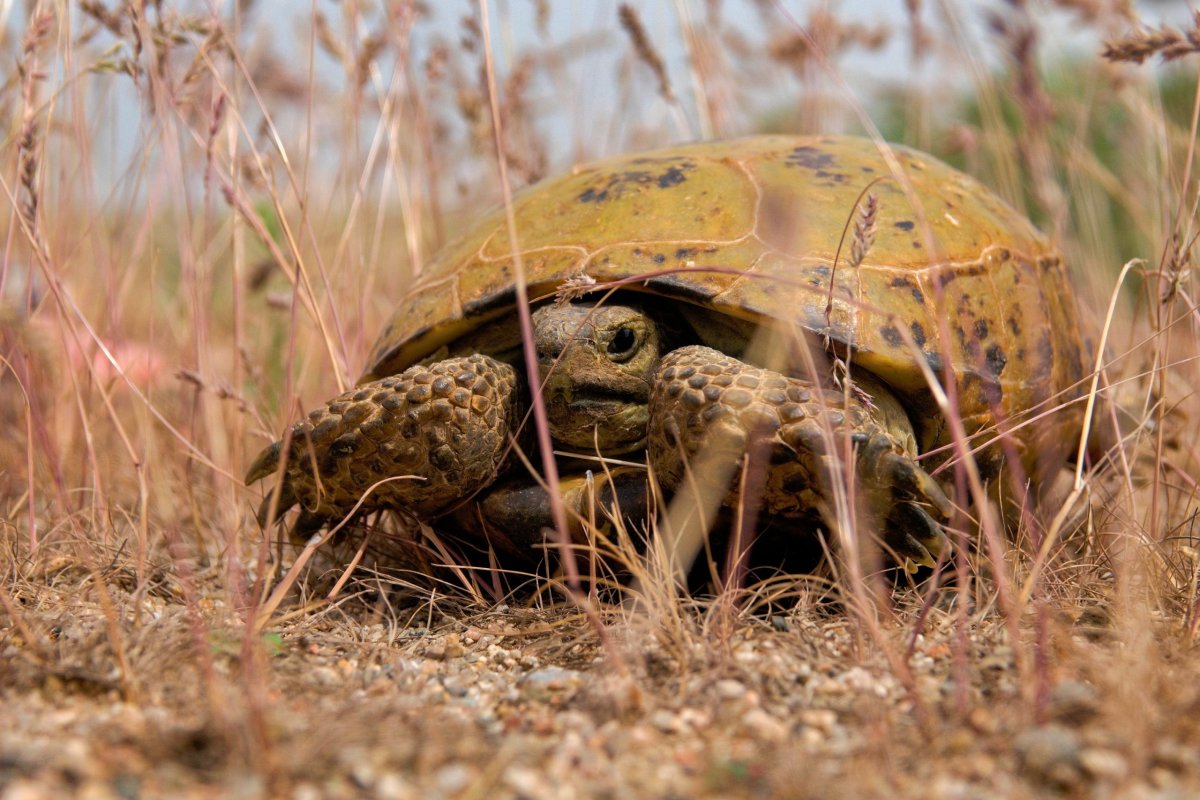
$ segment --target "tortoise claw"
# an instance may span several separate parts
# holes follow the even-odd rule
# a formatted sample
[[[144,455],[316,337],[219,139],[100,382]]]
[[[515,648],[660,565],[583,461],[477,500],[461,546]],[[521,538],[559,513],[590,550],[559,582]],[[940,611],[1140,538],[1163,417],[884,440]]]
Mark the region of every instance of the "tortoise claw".
[[[912,501],[904,501],[896,504],[887,518],[887,525],[884,536],[886,545],[895,555],[898,563],[908,572],[914,572],[918,566],[934,567],[938,559],[949,552],[950,544],[940,524],[920,505]]]
[[[875,464],[879,487],[890,487],[891,491],[876,501],[887,509],[884,536],[884,544],[893,551],[902,567],[909,572],[915,571],[918,566],[933,567],[939,558],[950,551],[950,543],[944,532],[941,522],[950,518],[953,508],[949,499],[936,481],[911,458],[893,449],[883,453]]]
[[[939,484],[911,458],[894,451],[889,451],[883,455],[879,463],[878,473],[882,485],[889,485],[903,497],[929,504],[942,519],[949,519],[953,512],[953,506]]]
[[[248,469],[244,481],[245,485],[250,486],[258,481],[271,475],[277,470],[282,450],[283,441],[277,441],[261,451]]]

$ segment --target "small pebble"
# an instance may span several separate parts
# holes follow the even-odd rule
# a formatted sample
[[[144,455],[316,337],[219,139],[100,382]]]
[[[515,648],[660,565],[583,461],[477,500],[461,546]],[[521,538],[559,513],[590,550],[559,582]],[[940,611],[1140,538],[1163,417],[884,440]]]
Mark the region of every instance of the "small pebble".
[[[1080,761],[1081,746],[1078,736],[1072,731],[1060,725],[1052,724],[1023,731],[1014,739],[1014,747],[1022,766],[1032,778],[1062,788],[1073,786],[1081,780]]]
[[[817,730],[824,734],[828,734],[833,730],[837,723],[837,716],[835,712],[829,709],[810,709],[799,712],[799,718],[802,723],[809,728]]]
[[[324,688],[331,688],[339,686],[343,683],[342,677],[334,668],[324,665],[320,665],[310,669],[310,674],[315,683]]]
[[[1097,779],[1112,781],[1120,781],[1128,774],[1128,764],[1124,756],[1112,750],[1101,748],[1087,748],[1079,756],[1080,764],[1087,773]]]
[[[732,700],[740,698],[744,696],[746,692],[746,688],[744,684],[739,681],[731,679],[723,679],[716,682],[714,689],[718,697],[724,700]]]
[[[470,770],[462,763],[451,762],[438,770],[434,776],[434,780],[438,787],[446,794],[455,794],[466,788],[470,784],[472,776]]]
[[[743,715],[741,722],[750,733],[758,740],[772,743],[784,740],[788,735],[788,727],[761,708],[752,708]]]
[[[1086,684],[1076,681],[1064,681],[1052,688],[1049,699],[1049,713],[1052,718],[1065,724],[1074,725],[1082,724],[1095,715],[1098,709],[1098,699],[1095,690]]]
[[[684,727],[678,718],[675,714],[665,709],[659,709],[652,713],[648,720],[651,726],[663,733],[675,734],[680,732]]]
[[[527,673],[517,683],[527,699],[551,703],[563,703],[575,694],[583,683],[583,674],[577,671],[555,667],[548,667]]]

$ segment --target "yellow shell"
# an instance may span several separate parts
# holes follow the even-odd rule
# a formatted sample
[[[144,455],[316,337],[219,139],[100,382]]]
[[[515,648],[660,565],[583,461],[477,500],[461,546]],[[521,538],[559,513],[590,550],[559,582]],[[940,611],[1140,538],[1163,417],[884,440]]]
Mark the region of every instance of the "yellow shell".
[[[763,136],[669,148],[585,165],[523,191],[515,200],[517,235],[532,298],[549,295],[568,280],[583,275],[600,282],[637,278],[626,289],[667,296],[745,320],[825,334],[853,355],[853,363],[887,382],[925,428],[923,450],[946,441],[917,359],[917,351],[943,382],[949,369],[961,414],[976,431],[999,419],[1011,426],[1024,413],[1046,402],[1062,403],[1080,394],[1079,382],[1089,371],[1094,338],[1082,327],[1067,273],[1057,252],[1029,221],[972,178],[921,152],[892,145],[896,173],[874,141],[850,136]],[[372,353],[365,380],[393,374],[515,307],[511,245],[502,209],[489,215],[429,265],[404,297]],[[1017,440],[1027,460],[1043,445],[1054,452],[1078,429],[1079,411],[1070,410],[1021,431]],[[872,242],[858,266],[850,265],[853,223],[866,191],[877,200]],[[832,274],[832,312],[826,318]]]

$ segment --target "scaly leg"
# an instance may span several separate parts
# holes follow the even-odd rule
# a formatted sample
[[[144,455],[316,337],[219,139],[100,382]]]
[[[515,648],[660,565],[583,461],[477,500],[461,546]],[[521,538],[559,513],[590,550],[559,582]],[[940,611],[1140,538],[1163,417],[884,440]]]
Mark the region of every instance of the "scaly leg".
[[[669,488],[684,482],[688,460],[706,447],[737,464],[756,440],[766,455],[760,501],[764,515],[798,516],[817,509],[828,517],[828,499],[842,438],[848,430],[855,450],[859,494],[869,512],[883,527],[883,541],[900,558],[930,565],[949,546],[937,518],[948,519],[952,506],[937,483],[917,463],[911,432],[895,431],[885,426],[882,415],[852,395],[848,404],[842,393],[820,389],[807,382],[746,364],[709,347],[687,346],[665,356],[655,380],[650,405],[649,458],[657,476]],[[711,475],[693,475],[701,486],[723,494],[726,506],[737,504],[737,486],[707,486]],[[824,434],[832,429],[832,443]]]
[[[302,509],[293,533],[302,537],[344,517],[373,485],[386,478],[405,476],[376,486],[360,509],[360,514],[386,508],[401,509],[425,518],[435,517],[489,484],[497,472],[518,418],[518,379],[514,367],[482,355],[471,355],[413,367],[400,374],[356,387],[310,413],[307,420],[292,426],[287,462],[278,491],[277,517],[298,503]],[[263,449],[247,472],[247,485],[276,473],[283,451],[283,440]],[[270,492],[259,509],[260,522],[264,525],[273,500]]]

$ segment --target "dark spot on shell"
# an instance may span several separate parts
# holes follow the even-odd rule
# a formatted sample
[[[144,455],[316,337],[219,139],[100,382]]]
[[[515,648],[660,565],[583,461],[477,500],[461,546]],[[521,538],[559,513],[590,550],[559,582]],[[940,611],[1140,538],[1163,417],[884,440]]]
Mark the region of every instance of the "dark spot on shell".
[[[675,257],[681,260],[686,259],[696,254],[696,248],[678,248],[675,253]]]
[[[988,371],[995,376],[999,376],[1003,371],[1007,362],[1007,357],[1002,347],[997,343],[990,346],[986,352],[986,363]]]
[[[997,406],[1001,403],[1003,394],[1001,385],[994,378],[986,377],[981,380],[981,387],[983,394],[990,406]]]
[[[944,363],[939,352],[924,352],[926,361],[932,372],[940,379],[943,372]]]
[[[1009,329],[1013,335],[1019,335],[1021,330],[1020,324],[1015,316],[1011,316],[1007,321]]]
[[[1050,331],[1047,330],[1042,333],[1037,345],[1038,351],[1038,355],[1041,361],[1038,371],[1039,372],[1043,369],[1047,369],[1053,363],[1054,349]]]
[[[917,321],[913,321],[910,326],[913,338],[918,347],[923,348],[926,342],[926,336],[922,325]]]
[[[818,170],[833,164],[834,159],[833,155],[818,148],[807,146],[801,146],[793,149],[785,161],[787,166],[798,166]]]
[[[889,282],[889,286],[895,288],[908,288],[915,301],[923,305],[925,300],[923,293],[915,282],[908,275],[896,276]]]
[[[695,163],[671,159],[634,161],[638,164],[670,164],[660,173],[648,170],[627,170],[604,177],[598,176],[595,186],[590,186],[577,196],[578,202],[600,203],[619,198],[632,188],[656,184],[661,188],[668,188],[686,181],[685,170],[695,169]]]
[[[888,344],[894,347],[901,345],[903,341],[901,335],[896,327],[892,325],[888,325],[880,328],[880,334]]]
[[[910,220],[902,220],[894,223],[894,227],[904,231],[911,231],[915,228],[915,223]]]
[[[960,344],[970,363],[975,364],[979,363],[981,356],[981,348],[978,339],[969,337],[965,330],[959,328],[957,332]]]
[[[989,328],[987,320],[980,319],[975,322],[974,328],[975,334],[980,340],[988,338]]]
[[[658,187],[664,189],[682,183],[687,180],[683,172],[679,167],[673,166],[667,169],[663,174],[658,177],[657,181]]]
[[[665,263],[666,259],[666,255],[659,253],[653,254],[652,260],[657,264],[661,264]]]
[[[875,172],[874,168],[873,168],[869,166],[862,166],[861,171],[865,173],[871,173]]]
[[[988,404],[994,406],[1000,404],[1002,397],[1002,390],[999,384],[992,376],[982,375],[977,372],[971,371],[962,376],[962,392],[968,397],[976,396],[981,398]]]

